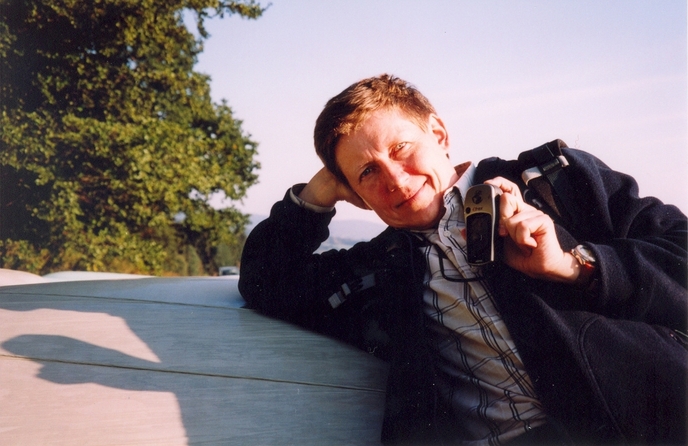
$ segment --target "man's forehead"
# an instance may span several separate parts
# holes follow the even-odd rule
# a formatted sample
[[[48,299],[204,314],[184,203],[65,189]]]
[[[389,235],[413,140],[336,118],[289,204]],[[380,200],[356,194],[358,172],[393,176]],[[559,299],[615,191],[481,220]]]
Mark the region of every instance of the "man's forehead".
[[[389,117],[396,118],[407,121],[423,130],[426,130],[428,120],[431,114],[421,117],[400,107],[392,106],[388,106],[372,110],[362,113],[356,124],[349,127],[348,131],[346,133],[342,132],[342,135],[349,135],[355,132],[365,125],[370,123],[371,118],[375,117],[381,120]]]

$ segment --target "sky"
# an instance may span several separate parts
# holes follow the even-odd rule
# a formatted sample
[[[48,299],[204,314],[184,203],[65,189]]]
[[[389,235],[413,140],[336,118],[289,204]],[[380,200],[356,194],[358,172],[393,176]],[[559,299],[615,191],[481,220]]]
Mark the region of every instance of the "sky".
[[[686,0],[535,0],[273,0],[262,17],[254,21],[235,16],[213,19],[205,23],[210,35],[194,69],[211,76],[211,94],[215,103],[225,99],[247,134],[258,143],[259,181],[237,207],[248,214],[265,215],[292,184],[307,182],[322,165],[313,148],[312,134],[314,122],[327,100],[357,80],[384,73],[394,74],[414,84],[431,101],[448,128],[451,143],[450,156],[457,164],[468,160],[476,162],[491,155],[512,160],[521,152],[558,138],[572,146],[592,153],[614,169],[633,175],[640,184],[640,196],[655,196],[688,212],[687,21]],[[337,219],[381,222],[374,214],[344,203],[337,206]]]

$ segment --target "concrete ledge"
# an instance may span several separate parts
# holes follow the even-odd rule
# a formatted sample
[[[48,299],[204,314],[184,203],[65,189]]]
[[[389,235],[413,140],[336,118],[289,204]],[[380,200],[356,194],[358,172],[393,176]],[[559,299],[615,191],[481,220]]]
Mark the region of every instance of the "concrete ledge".
[[[39,283],[43,283],[48,280],[38,275],[26,272],[7,269],[0,268],[0,286],[7,286],[29,284]]]
[[[60,282],[42,281],[40,277],[12,272],[8,276],[41,282],[0,287],[0,444],[110,445],[129,444],[164,444],[283,445],[379,444],[385,396],[387,366],[373,356],[333,340],[242,308],[236,278],[154,278]]]

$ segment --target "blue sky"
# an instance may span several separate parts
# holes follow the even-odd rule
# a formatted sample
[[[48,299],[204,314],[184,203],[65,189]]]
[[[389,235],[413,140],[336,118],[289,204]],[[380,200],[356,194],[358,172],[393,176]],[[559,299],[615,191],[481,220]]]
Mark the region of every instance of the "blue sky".
[[[686,0],[543,0],[539,1],[455,0],[272,0],[270,7],[257,22],[229,16],[206,23],[210,34],[195,70],[211,75],[211,92],[215,102],[226,99],[246,131],[259,143],[260,181],[238,207],[248,213],[265,215],[291,184],[308,181],[321,165],[313,150],[312,135],[314,121],[327,100],[358,79],[386,72],[395,74],[413,83],[432,101],[450,131],[451,157],[456,163],[493,156],[511,159],[523,151],[557,138],[596,155],[613,168],[633,175],[640,183],[640,196],[653,195],[688,211],[688,186]],[[379,221],[373,213],[341,204],[336,218]]]

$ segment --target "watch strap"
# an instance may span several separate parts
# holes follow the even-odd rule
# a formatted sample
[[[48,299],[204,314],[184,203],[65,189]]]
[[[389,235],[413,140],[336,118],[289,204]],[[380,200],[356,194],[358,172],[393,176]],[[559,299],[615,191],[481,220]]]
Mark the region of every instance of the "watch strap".
[[[591,254],[587,254],[591,251],[583,245],[579,245],[570,251],[570,252],[576,259],[579,265],[579,273],[574,285],[580,289],[591,289],[594,285],[595,281],[593,279],[596,269],[596,260]]]

